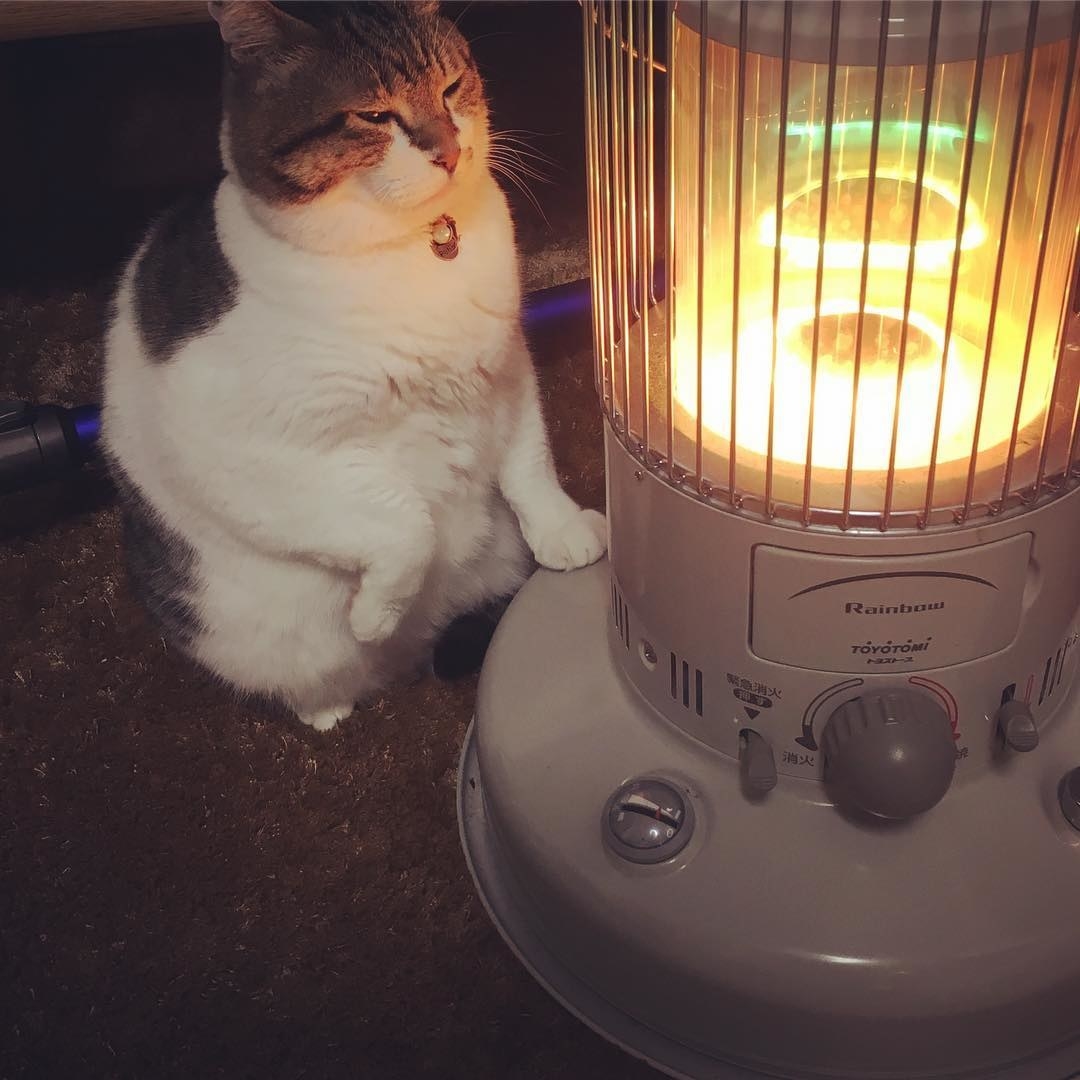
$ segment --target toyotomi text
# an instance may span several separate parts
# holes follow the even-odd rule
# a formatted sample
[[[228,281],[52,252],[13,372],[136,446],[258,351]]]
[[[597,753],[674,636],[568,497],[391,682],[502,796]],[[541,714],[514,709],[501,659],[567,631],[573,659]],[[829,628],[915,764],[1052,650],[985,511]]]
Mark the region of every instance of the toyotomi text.
[[[929,637],[921,642],[910,639],[900,642],[894,642],[891,638],[883,643],[874,643],[868,640],[864,643],[857,643],[850,646],[853,654],[872,655],[889,655],[917,653],[927,651],[933,638]]]

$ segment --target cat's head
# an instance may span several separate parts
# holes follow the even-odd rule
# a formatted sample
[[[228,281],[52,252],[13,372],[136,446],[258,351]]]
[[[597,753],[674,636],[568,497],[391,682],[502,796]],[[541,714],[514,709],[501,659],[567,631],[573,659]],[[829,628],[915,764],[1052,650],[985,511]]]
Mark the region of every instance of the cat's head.
[[[466,41],[451,21],[439,14],[439,2],[271,3],[266,0],[217,0],[208,4],[226,45],[223,148],[229,166],[247,189],[272,206],[311,204],[332,192],[343,193],[389,208],[409,209],[434,204],[454,188],[469,184],[487,165],[488,111],[482,83]]]

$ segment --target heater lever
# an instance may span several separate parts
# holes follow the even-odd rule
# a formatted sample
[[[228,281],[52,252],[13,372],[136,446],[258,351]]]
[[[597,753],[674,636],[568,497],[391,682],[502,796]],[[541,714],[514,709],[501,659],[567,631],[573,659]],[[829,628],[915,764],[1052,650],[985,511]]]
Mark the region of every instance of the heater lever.
[[[740,735],[740,769],[744,787],[752,794],[763,794],[772,790],[777,784],[777,771],[773,751],[769,743],[758,732],[746,728]]]
[[[637,793],[630,793],[618,807],[621,812],[637,813],[649,818],[654,819],[663,825],[677,830],[682,823],[683,811],[681,807],[673,805],[665,805],[653,799]],[[675,802],[670,799],[666,802]]]
[[[1036,748],[1039,742],[1039,734],[1029,705],[1022,700],[1012,699],[1002,706],[997,715],[998,728],[1004,741],[1009,748],[1018,752],[1028,752]]]

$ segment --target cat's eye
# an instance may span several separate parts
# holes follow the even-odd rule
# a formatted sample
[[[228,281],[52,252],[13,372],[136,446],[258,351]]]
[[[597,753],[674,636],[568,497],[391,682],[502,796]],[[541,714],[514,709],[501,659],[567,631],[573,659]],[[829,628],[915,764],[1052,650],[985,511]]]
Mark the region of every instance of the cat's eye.
[[[464,76],[465,75],[460,76],[445,89],[443,93],[444,100],[451,97],[460,89]]]
[[[368,123],[379,125],[388,124],[393,118],[394,114],[389,111],[359,111],[355,113],[358,118]]]

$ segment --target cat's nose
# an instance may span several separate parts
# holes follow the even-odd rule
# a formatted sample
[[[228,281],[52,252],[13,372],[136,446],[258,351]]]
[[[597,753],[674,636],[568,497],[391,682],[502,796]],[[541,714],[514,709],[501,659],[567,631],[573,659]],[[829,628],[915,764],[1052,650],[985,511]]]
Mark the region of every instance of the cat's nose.
[[[458,139],[459,131],[448,113],[444,112],[418,124],[411,135],[411,140],[416,147],[427,154],[432,164],[445,169],[452,177],[462,153]]]
[[[461,154],[460,145],[456,141],[439,148],[432,159],[434,164],[445,169],[451,177],[454,173]]]

